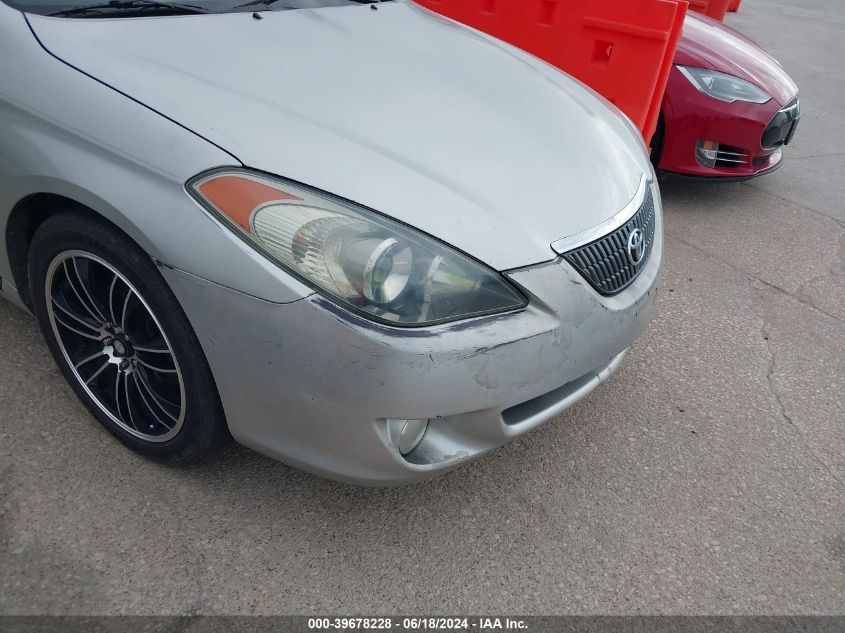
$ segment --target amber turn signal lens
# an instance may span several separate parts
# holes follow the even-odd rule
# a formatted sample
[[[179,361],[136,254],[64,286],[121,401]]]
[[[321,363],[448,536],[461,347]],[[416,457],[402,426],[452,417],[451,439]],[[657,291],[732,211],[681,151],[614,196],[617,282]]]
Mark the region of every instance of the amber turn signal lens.
[[[301,198],[274,187],[246,176],[226,174],[218,176],[213,176],[199,183],[196,187],[199,192],[204,198],[246,231],[250,233],[250,218],[255,210],[269,203],[281,201],[300,201]]]

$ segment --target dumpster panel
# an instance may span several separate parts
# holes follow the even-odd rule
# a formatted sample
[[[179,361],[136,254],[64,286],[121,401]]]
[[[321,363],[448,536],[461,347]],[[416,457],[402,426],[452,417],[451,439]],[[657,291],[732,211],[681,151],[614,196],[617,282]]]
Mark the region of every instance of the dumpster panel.
[[[422,6],[512,44],[546,61],[590,86],[625,113],[638,127],[649,142],[655,131],[662,101],[687,8],[687,0],[523,0],[415,0]]]
[[[738,10],[739,3],[734,0],[689,0],[689,9],[696,12],[702,13],[710,17],[720,21],[724,21],[726,14],[732,4],[736,4]]]

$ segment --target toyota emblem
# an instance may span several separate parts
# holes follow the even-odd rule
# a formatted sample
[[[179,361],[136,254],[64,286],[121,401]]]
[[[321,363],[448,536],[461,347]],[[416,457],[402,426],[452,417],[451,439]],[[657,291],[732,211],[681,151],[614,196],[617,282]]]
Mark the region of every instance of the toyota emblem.
[[[641,229],[635,228],[629,235],[627,243],[627,253],[630,263],[635,266],[639,265],[643,260],[645,256],[645,235]]]

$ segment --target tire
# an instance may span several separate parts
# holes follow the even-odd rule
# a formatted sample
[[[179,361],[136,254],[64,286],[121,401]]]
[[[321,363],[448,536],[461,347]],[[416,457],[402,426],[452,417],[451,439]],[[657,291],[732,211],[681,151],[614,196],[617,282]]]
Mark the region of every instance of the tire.
[[[655,169],[657,169],[660,162],[665,144],[665,119],[663,111],[661,110],[656,130],[651,142],[651,152],[650,159]]]
[[[201,462],[231,441],[214,379],[196,335],[178,301],[162,277],[152,259],[141,248],[113,226],[80,210],[69,210],[48,218],[36,231],[29,250],[29,280],[34,311],[51,352],[69,384],[98,421],[127,447],[151,460],[172,465],[187,465]]]

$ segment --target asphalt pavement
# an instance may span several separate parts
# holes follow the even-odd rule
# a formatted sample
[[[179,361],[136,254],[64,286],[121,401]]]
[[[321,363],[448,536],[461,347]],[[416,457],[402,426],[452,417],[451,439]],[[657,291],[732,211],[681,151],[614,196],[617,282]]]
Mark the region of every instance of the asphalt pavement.
[[[62,380],[31,317],[0,301],[0,614],[386,613],[843,614],[845,610],[845,66],[845,5],[839,0],[744,0],[741,13],[727,19],[777,56],[802,88],[803,121],[781,171],[747,184],[709,185],[663,182],[667,237],[666,273],[657,317],[614,378],[584,401],[552,422],[484,459],[434,481],[399,489],[366,489],[325,481],[236,446],[205,466],[170,470],[132,455],[99,428]]]

